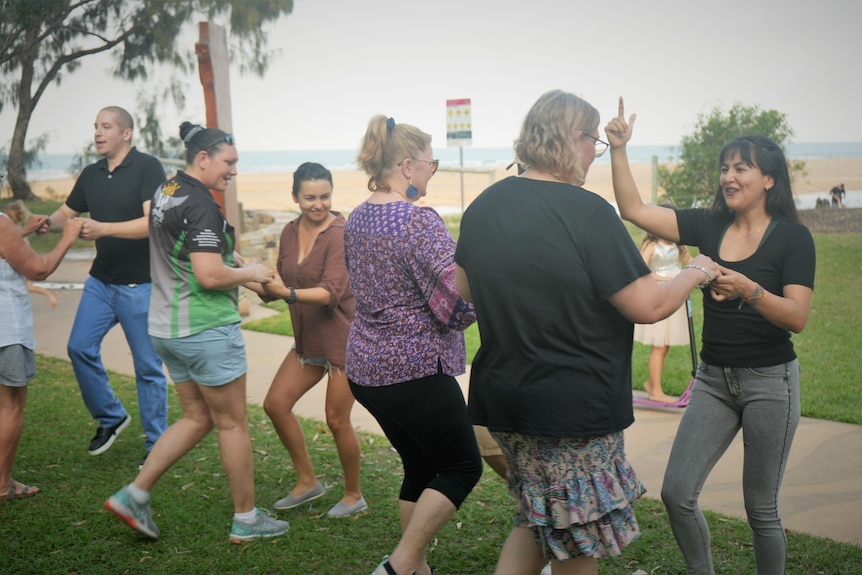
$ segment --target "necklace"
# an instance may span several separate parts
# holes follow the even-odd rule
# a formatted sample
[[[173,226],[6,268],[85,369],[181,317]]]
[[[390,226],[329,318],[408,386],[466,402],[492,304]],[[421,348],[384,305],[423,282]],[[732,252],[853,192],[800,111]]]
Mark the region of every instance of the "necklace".
[[[554,173],[548,171],[542,170],[534,169],[537,173],[545,174],[549,176],[555,180],[569,185],[575,186],[577,185],[573,183]]]
[[[753,236],[761,233],[763,226],[759,226],[755,228],[747,234],[744,234],[736,221],[733,227],[738,234],[744,238],[747,239]]]

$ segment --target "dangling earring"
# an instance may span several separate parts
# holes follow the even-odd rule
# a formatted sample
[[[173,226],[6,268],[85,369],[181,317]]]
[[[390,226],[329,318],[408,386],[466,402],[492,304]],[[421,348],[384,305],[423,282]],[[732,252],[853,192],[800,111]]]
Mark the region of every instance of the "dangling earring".
[[[408,178],[408,187],[405,194],[408,199],[416,199],[419,195],[419,191],[412,183],[412,178]]]

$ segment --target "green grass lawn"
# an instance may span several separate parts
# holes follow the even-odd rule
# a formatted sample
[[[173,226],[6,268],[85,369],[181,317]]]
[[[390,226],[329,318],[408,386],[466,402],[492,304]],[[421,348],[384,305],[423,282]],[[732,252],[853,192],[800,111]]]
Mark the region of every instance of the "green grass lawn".
[[[108,452],[93,458],[85,450],[95,427],[81,400],[70,365],[66,361],[38,356],[38,378],[31,383],[24,431],[15,467],[15,479],[40,486],[44,492],[27,501],[0,503],[0,573],[7,575],[219,574],[232,573],[341,575],[371,573],[383,554],[391,551],[399,537],[396,499],[402,474],[398,458],[384,437],[362,433],[362,488],[370,510],[353,517],[334,521],[324,514],[341,496],[342,481],[337,453],[325,424],[314,420],[302,420],[317,473],[333,489],[314,503],[278,515],[291,522],[291,530],[282,537],[235,546],[227,543],[233,504],[221,466],[214,433],[164,475],[153,492],[154,518],[162,534],[156,542],[141,537],[103,508],[104,500],[135,476],[143,444],[137,417]],[[488,469],[461,509],[435,539],[428,558],[441,575],[490,574],[511,524],[513,504],[502,481]],[[617,558],[599,561],[601,574],[630,575],[638,570],[655,575],[683,574],[684,562],[673,538],[661,502],[643,497],[635,506],[643,536]],[[289,458],[261,407],[248,406],[255,461],[257,504],[266,508],[292,488],[295,477]],[[847,574],[862,563],[862,548],[793,532],[788,534],[788,575]],[[717,573],[733,574],[754,573],[749,528],[743,521],[707,512]],[[133,378],[112,373],[112,382],[125,405],[136,415],[136,394]],[[170,421],[179,417],[178,404],[171,387]]]

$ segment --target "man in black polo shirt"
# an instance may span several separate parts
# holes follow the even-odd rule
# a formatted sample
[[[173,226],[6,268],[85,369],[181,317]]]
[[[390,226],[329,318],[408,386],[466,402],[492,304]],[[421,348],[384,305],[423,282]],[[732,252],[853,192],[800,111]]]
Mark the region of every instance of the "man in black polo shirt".
[[[48,224],[52,231],[61,231],[66,220],[89,211],[79,236],[95,241],[96,255],[79,304],[67,348],[85,404],[99,426],[87,450],[92,455],[98,455],[109,449],[118,434],[129,425],[131,418],[113,391],[101,358],[101,344],[108,331],[118,323],[122,326],[134,360],[141,423],[146,436],[146,454],[167,427],[167,385],[160,358],[153,349],[147,330],[147,323],[151,286],[149,261],[148,222],[151,202],[155,189],[166,180],[165,170],[157,159],[132,148],[133,119],[127,111],[111,105],[99,111],[95,124],[95,146],[102,159],[84,168],[65,204],[52,214]]]

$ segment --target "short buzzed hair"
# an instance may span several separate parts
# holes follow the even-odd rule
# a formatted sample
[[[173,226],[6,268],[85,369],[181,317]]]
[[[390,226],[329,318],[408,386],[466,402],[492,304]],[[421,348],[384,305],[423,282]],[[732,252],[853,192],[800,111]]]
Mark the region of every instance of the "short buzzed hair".
[[[118,123],[121,129],[121,130],[130,129],[134,130],[134,121],[130,113],[123,108],[118,106],[107,106],[102,109],[102,111],[108,111],[115,114],[118,118]]]

